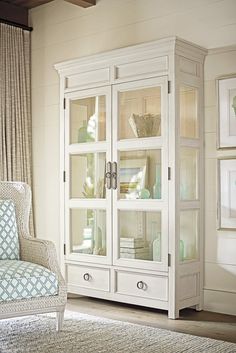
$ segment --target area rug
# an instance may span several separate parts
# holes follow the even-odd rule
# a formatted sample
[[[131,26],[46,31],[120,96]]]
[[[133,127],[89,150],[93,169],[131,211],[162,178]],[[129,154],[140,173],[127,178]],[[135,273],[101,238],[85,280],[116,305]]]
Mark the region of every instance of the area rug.
[[[64,326],[62,331],[58,333],[55,330],[55,318],[51,315],[41,315],[0,321],[0,352],[3,353],[90,353],[199,353],[203,352],[216,353],[236,353],[236,344],[174,332],[166,330],[111,320],[78,313],[67,312],[65,318]]]

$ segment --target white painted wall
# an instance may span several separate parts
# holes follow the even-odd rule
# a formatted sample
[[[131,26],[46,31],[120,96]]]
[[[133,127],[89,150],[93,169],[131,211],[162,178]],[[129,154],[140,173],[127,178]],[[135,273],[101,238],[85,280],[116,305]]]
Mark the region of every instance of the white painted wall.
[[[236,156],[236,149],[226,150],[217,150],[216,146],[217,142],[217,86],[216,79],[223,76],[234,74],[236,77],[236,46],[215,50],[210,50],[205,62],[205,212],[205,291],[204,295],[205,309],[214,311],[231,313],[236,315],[236,231],[229,231],[217,230],[217,179],[217,158],[221,157]]]
[[[32,33],[32,103],[33,125],[33,159],[35,211],[37,236],[53,240],[59,249],[59,79],[53,65],[58,62],[95,53],[174,35],[193,42],[207,48],[222,47],[236,44],[236,0],[97,0],[97,6],[84,9],[60,0],[52,2],[34,9],[30,10],[30,22],[34,29]],[[228,232],[216,231],[216,158],[221,155],[236,155],[236,151],[220,152],[216,150],[216,122],[217,112],[216,101],[215,78],[222,74],[236,73],[236,48],[229,48],[222,52],[213,52],[206,58],[205,73],[205,109],[206,117],[205,126],[206,148],[206,230],[205,253],[205,308],[209,310],[236,314],[236,232]]]

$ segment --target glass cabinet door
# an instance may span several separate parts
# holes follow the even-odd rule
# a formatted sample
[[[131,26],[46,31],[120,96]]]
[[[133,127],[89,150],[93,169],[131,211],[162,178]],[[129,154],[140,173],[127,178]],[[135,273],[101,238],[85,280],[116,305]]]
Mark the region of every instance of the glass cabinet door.
[[[167,198],[168,194],[167,137],[168,132],[167,125],[167,77],[148,79],[113,86],[113,117],[117,117],[113,122],[113,159],[117,164],[117,187],[113,194],[113,238],[115,243],[113,260],[116,265],[139,268],[167,270],[168,220],[168,202]]]
[[[107,162],[111,160],[111,133],[110,129],[111,113],[111,91],[110,87],[101,87],[103,88],[94,89],[68,94],[66,101],[65,122],[66,127],[65,132],[65,154],[66,176],[65,190],[66,218],[65,222],[66,230],[66,255],[69,259],[96,263],[111,263],[111,191],[106,188],[106,178],[105,178]]]
[[[200,177],[201,173],[200,166],[200,146],[199,115],[199,95],[198,88],[185,84],[184,84],[179,86],[179,112],[180,136],[181,145],[179,149],[179,178],[180,182],[179,187],[179,198],[180,202],[179,219],[179,261],[182,263],[188,261],[196,261],[199,259],[200,215]]]

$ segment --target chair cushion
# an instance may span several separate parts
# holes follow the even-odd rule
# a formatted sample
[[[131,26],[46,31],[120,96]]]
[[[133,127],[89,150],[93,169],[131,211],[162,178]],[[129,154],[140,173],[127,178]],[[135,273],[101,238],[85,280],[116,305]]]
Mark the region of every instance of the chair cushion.
[[[56,275],[46,268],[36,264],[23,261],[9,260],[0,260],[0,301],[7,301],[30,298],[37,297],[58,295],[58,281]]]
[[[17,230],[16,218],[15,211],[15,207],[13,201],[9,200],[0,200],[0,260],[8,260],[6,259],[15,260],[19,260],[19,242]]]

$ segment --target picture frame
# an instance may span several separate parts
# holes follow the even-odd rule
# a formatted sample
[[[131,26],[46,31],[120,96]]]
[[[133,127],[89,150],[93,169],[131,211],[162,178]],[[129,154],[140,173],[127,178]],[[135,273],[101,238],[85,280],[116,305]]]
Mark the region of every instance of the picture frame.
[[[129,198],[134,199],[139,198],[138,196],[140,191],[145,188],[146,184],[147,176],[147,170],[148,158],[131,158],[127,159],[120,159],[120,194],[122,198]]]
[[[236,148],[236,76],[233,77],[221,78],[217,80],[218,82],[218,88],[217,86],[218,92],[218,148]]]
[[[219,186],[218,199],[218,225],[219,229],[236,229],[236,158],[229,159],[218,159],[218,176],[219,174],[218,182]]]

